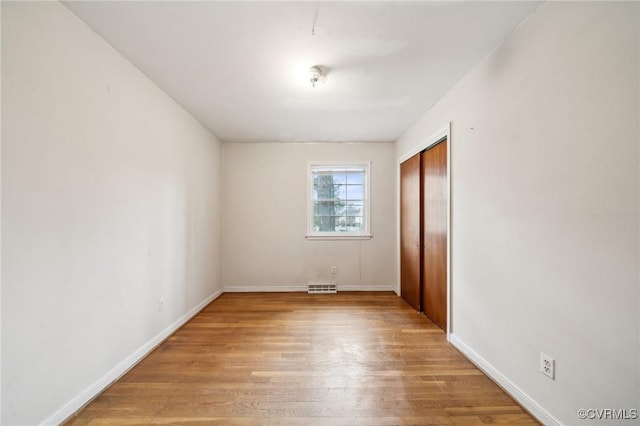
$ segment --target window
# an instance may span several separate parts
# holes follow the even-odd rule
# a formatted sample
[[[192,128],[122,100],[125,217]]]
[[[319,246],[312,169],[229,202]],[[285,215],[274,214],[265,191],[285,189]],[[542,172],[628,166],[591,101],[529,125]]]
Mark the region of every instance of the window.
[[[308,201],[308,227],[307,238],[358,238],[363,239],[370,238],[370,184],[370,162],[346,163],[329,163],[309,162],[308,181],[309,194]]]

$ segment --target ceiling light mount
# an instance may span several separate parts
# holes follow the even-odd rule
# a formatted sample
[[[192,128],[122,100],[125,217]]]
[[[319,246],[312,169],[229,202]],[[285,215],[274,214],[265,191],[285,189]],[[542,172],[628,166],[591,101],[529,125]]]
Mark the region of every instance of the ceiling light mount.
[[[319,65],[316,65],[309,68],[309,80],[313,87],[315,88],[316,83],[320,82],[322,83],[326,82],[327,68]]]
[[[309,83],[310,81],[312,87],[316,87],[316,83],[319,81],[322,76],[322,71],[318,65],[309,68]]]

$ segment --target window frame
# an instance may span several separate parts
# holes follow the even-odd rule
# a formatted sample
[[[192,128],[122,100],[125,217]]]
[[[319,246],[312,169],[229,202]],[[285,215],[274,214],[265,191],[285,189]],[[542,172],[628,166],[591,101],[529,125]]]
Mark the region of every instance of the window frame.
[[[372,238],[371,229],[371,161],[309,161],[307,167],[307,229],[306,238],[310,240],[360,240]],[[330,232],[324,232],[314,231],[314,210],[313,187],[313,176],[315,171],[323,170],[328,171],[334,170],[338,171],[347,168],[361,169],[364,171],[363,184],[363,226],[361,231],[357,232],[348,232],[344,231]]]

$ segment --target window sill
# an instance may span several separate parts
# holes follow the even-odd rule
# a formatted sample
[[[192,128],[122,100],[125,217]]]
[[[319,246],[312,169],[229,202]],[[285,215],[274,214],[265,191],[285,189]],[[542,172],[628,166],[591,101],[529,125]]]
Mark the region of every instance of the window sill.
[[[308,240],[368,240],[374,237],[373,235],[365,234],[361,234],[357,235],[307,235],[304,237]]]

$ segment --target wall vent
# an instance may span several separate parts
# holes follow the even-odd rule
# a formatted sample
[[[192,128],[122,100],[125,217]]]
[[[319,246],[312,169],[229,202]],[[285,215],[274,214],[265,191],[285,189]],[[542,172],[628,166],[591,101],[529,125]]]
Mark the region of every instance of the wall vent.
[[[308,283],[308,294],[333,294],[337,293],[337,287],[335,283]]]

